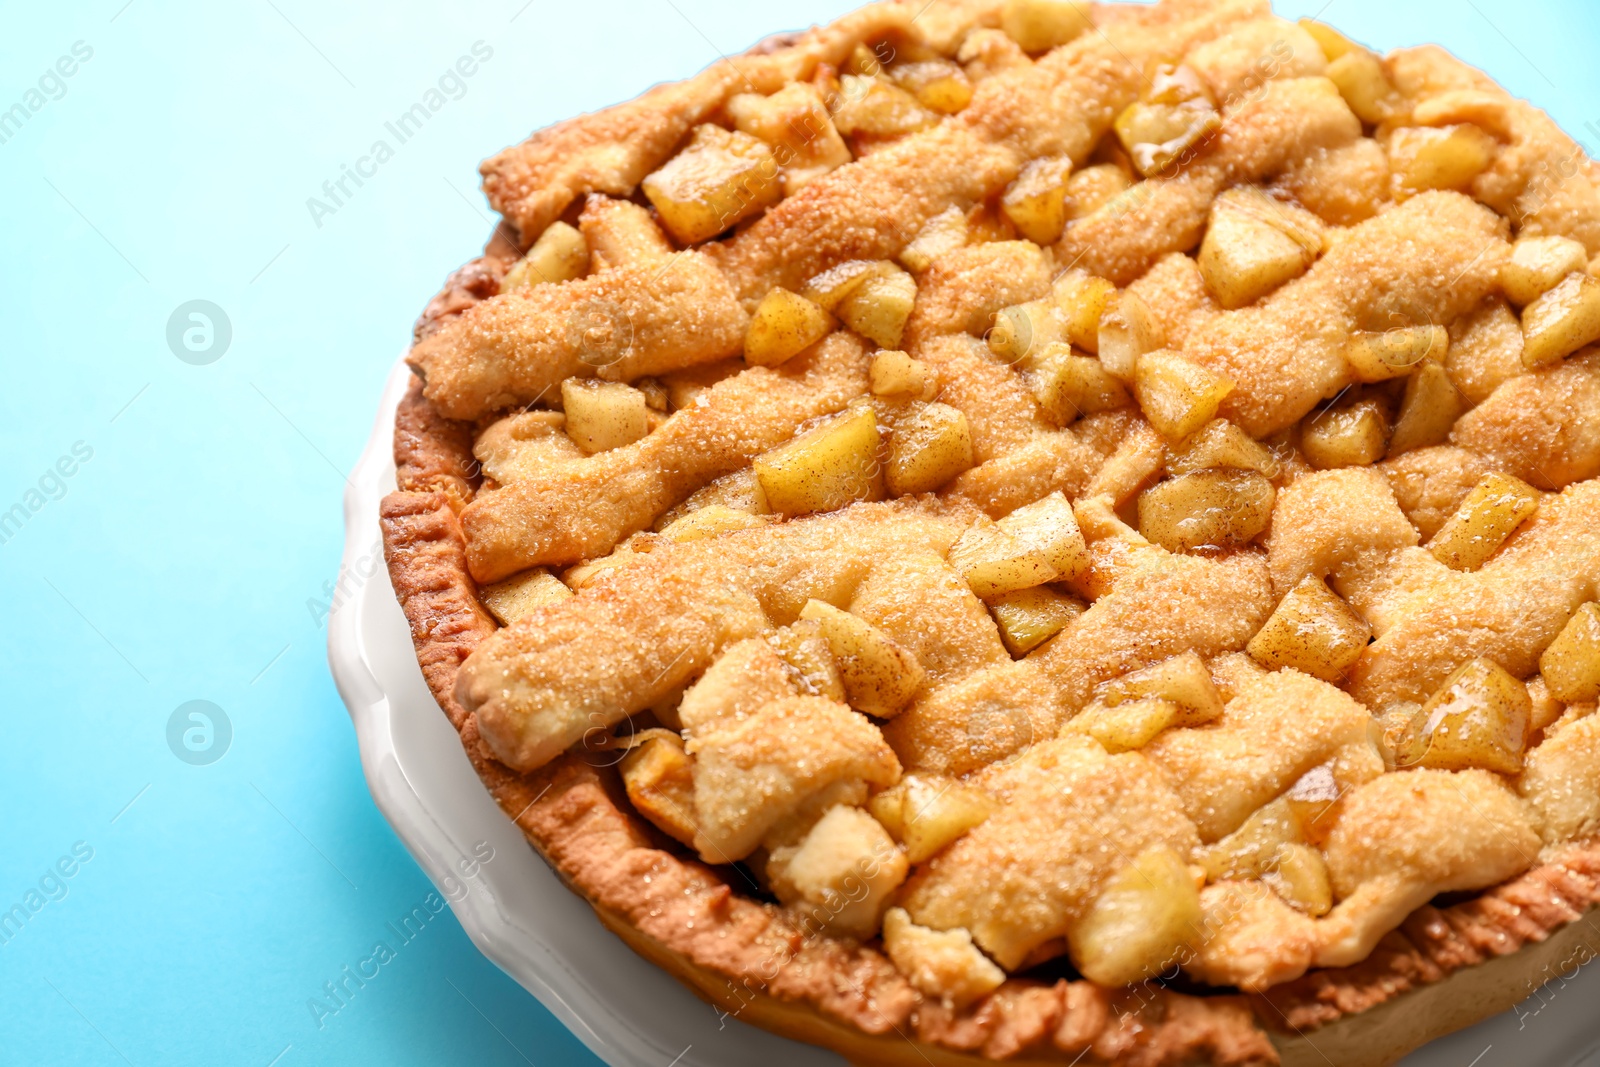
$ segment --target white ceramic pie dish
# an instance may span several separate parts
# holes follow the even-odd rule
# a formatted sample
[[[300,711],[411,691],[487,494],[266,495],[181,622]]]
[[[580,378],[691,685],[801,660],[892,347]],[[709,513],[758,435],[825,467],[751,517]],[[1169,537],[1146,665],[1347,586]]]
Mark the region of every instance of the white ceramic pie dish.
[[[562,883],[486,792],[424,681],[383,561],[377,518],[380,499],[395,488],[392,437],[395,411],[410,373],[402,359],[388,377],[370,439],[349,478],[344,502],[346,541],[329,629],[329,661],[335,681],[355,725],[365,778],[380,811],[451,907],[475,946],[532,994],[605,1062],[615,1067],[741,1067],[753,1063],[822,1067],[845,1062],[832,1053],[773,1035],[714,1010],[603,927],[586,902]],[[1433,1043],[1404,1060],[1405,1067],[1574,1067],[1600,1063],[1600,1026],[1590,1005],[1600,1001],[1600,967],[1585,967],[1554,981],[1518,1008]]]

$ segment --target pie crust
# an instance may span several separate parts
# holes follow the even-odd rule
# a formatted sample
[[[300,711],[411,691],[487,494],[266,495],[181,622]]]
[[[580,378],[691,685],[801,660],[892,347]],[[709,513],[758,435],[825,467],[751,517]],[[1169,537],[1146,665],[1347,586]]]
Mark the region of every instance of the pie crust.
[[[1600,173],[1543,115],[1432,47],[1396,53],[1371,67],[1403,102],[1364,128],[1349,111],[1366,101],[1347,64],[1328,75],[1329,46],[1249,0],[1167,0],[1154,9],[1094,5],[1094,28],[1047,55],[1068,57],[1045,73],[1078,94],[1050,99],[1075,121],[1045,142],[1002,105],[964,123],[921,117],[935,194],[893,187],[893,161],[878,171],[885,186],[813,198],[846,217],[851,211],[908,210],[916,229],[791,215],[764,230],[758,210],[732,237],[678,253],[659,230],[637,231],[639,185],[659,172],[700,126],[724,120],[728,97],[742,91],[767,96],[859,61],[858,46],[891,40],[917,61],[960,55],[979,87],[1011,69],[1044,70],[997,28],[1030,6],[982,0],[884,1],[807,34],[772,39],[683,83],[537,134],[484,164],[485,191],[505,218],[484,254],[449,279],[418,321],[415,368],[394,427],[397,487],[380,510],[391,582],[410,625],[424,678],[499,805],[571,887],[640,955],[671,971],[724,1015],[826,1047],[857,1063],[1390,1064],[1420,1044],[1504,1010],[1600,951],[1600,821],[1597,787],[1569,774],[1554,786],[1514,774],[1494,760],[1509,758],[1485,740],[1452,765],[1441,741],[1418,773],[1450,778],[1500,841],[1468,847],[1455,867],[1373,906],[1403,910],[1364,929],[1358,915],[1341,966],[1326,942],[1303,951],[1283,947],[1320,921],[1289,907],[1294,888],[1273,890],[1270,925],[1229,926],[1237,914],[1219,906],[1231,947],[1188,973],[1117,988],[1096,985],[1066,963],[1067,941],[971,920],[980,946],[1012,972],[992,992],[943,997],[890,960],[875,936],[862,941],[773,902],[747,866],[707,862],[639,812],[618,766],[630,741],[610,730],[621,712],[546,737],[519,718],[521,662],[582,679],[587,660],[565,658],[535,624],[555,614],[501,626],[486,587],[531,565],[579,565],[566,579],[617,616],[632,608],[616,577],[580,572],[621,545],[691,561],[709,575],[694,592],[766,557],[748,546],[795,532],[789,551],[846,540],[832,560],[882,554],[883,545],[906,543],[955,563],[963,530],[1064,489],[1088,538],[1080,571],[1053,573],[1086,601],[1138,586],[1125,619],[1101,627],[1056,659],[1051,678],[1070,708],[1114,710],[1106,687],[1136,668],[1199,651],[1229,699],[1211,729],[1181,726],[1129,744],[1121,733],[985,753],[919,734],[914,710],[883,729],[901,758],[861,763],[839,780],[872,783],[878,791],[909,770],[983,777],[987,789],[1054,772],[1058,761],[1110,766],[1096,742],[1149,781],[1151,848],[1173,848],[1187,861],[1232,839],[1314,769],[1341,777],[1337,820],[1365,827],[1350,811],[1370,783],[1407,772],[1361,767],[1379,754],[1364,707],[1404,721],[1474,653],[1500,664],[1519,680],[1539,672],[1538,653],[1600,580],[1600,549],[1582,529],[1600,494],[1600,357],[1580,344],[1525,372],[1493,361],[1514,314],[1500,298],[1518,279],[1509,225],[1462,194],[1398,188],[1416,172],[1401,129],[1468,130],[1465,141],[1493,139],[1486,162],[1462,183],[1472,197],[1512,219],[1521,237],[1600,248]],[[490,500],[515,482],[497,482],[478,445],[499,425],[490,416],[529,408],[565,377],[634,381],[678,374],[673,409],[702,411],[693,434],[745,433],[744,462],[867,392],[866,352],[842,330],[788,366],[705,403],[719,380],[687,370],[745,341],[754,306],[772,286],[819,293],[816,276],[841,263],[899,257],[947,202],[976,206],[967,222],[998,237],[982,256],[946,248],[922,266],[901,346],[938,372],[940,400],[968,418],[974,466],[939,492],[913,503],[850,507],[832,528],[823,519],[765,520],[718,535],[718,552],[665,547],[637,533],[725,471],[662,474],[613,493],[620,466],[588,481]],[[1267,522],[1220,552],[1202,541],[1158,550],[1124,522],[1163,470],[1177,477],[1203,437],[1180,404],[1165,439],[1150,423],[1164,417],[1156,376],[1137,378],[1134,400],[1079,422],[1075,431],[1022,431],[1005,363],[986,362],[976,340],[1011,309],[1035,305],[1067,262],[1142,297],[1170,347],[1140,345],[1145,365],[1192,375],[1196,363],[1236,388],[1218,410],[1247,436],[1277,445]],[[1347,318],[1376,335],[1383,314],[1448,329],[1449,345],[1492,355],[1443,366],[1469,410],[1453,420],[1451,444],[1397,451],[1376,467],[1318,462],[1307,437],[1325,398],[1342,398],[1362,354],[1333,346],[1323,366],[1265,369],[1274,330],[1310,345],[1318,317],[1360,305]],[[1107,131],[1144,76],[1121,72],[1131,51],[1146,59],[1184,59],[1224,115],[1194,156],[1155,169],[1123,212],[1088,211],[1065,226],[1043,261],[1011,235],[1038,220],[1023,211],[997,222],[996,193],[1017,186],[1015,154],[1129,166]],[[1301,280],[1224,312],[1228,281],[1259,287],[1259,275],[1194,262],[1203,230],[1226,235],[1223,190],[1269,183],[1288,220],[1278,231],[1318,235]],[[1552,494],[1505,544],[1498,570],[1460,559],[1452,572],[1418,543],[1450,540],[1440,533],[1486,475],[1510,475]],[[1351,671],[1348,660],[1330,678],[1339,688],[1288,668],[1316,673],[1304,652],[1255,642],[1294,590],[1346,601],[1380,631]],[[596,325],[547,283],[532,296],[498,301],[509,267],[563,216],[586,227],[588,257],[600,264],[586,292],[603,307],[623,309]],[[954,860],[917,868],[896,898],[929,926],[948,914],[976,914]],[[1522,722],[1514,757],[1522,770],[1523,733],[1531,746],[1585,726],[1593,701],[1555,701],[1547,682],[1521,689],[1534,723]],[[1491,610],[1467,638],[1437,623],[1460,603],[1524,603],[1516,624],[1548,630],[1533,651],[1495,628]],[[1321,447],[1346,448],[1359,437],[1361,409],[1414,403],[1408,387],[1364,385]],[[867,119],[850,136],[856,159],[887,158],[906,137],[877,136]],[[1390,144],[1381,212],[1359,202],[1372,187],[1368,143]],[[1246,761],[1213,774],[1223,731],[1233,731]],[[737,851],[767,832],[764,857],[777,853],[774,824],[805,809],[798,800]],[[693,840],[703,856],[736,837],[714,837],[704,816]],[[1407,766],[1405,731],[1385,735],[1382,751]],[[1139,570],[1142,551],[1173,561],[1170,576]],[[1254,876],[1211,874],[1211,899]],[[1162,838],[1155,827],[1174,804],[1185,829]],[[1274,699],[1293,704],[1303,725],[1270,718]],[[1388,876],[1382,867],[1339,895],[1346,901]],[[718,621],[726,630],[744,608],[734,589]],[[1040,99],[1027,74],[1013,75],[1021,102]],[[1282,769],[1250,746],[1295,751]],[[849,324],[869,336],[882,326],[871,310]],[[1537,339],[1527,310],[1517,340],[1525,353]],[[663,564],[651,581],[699,581]],[[584,363],[576,335],[610,354]],[[1264,200],[1238,199],[1249,226]],[[1438,650],[1429,626],[1468,655]],[[1448,860],[1415,859],[1416,870],[1444,871]],[[1160,514],[1137,506],[1148,537]],[[1565,276],[1575,294],[1592,263]],[[1103,872],[1090,879],[1091,897],[1112,884]]]

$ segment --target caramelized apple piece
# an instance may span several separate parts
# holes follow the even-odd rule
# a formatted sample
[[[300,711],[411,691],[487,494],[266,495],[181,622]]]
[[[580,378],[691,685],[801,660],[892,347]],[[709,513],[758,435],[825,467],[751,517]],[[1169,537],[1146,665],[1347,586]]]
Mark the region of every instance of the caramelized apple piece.
[[[1353,48],[1330,62],[1326,75],[1333,82],[1353,112],[1366,124],[1375,125],[1385,121],[1400,105],[1400,98],[1377,56],[1362,48]]]
[[[1600,695],[1600,604],[1591,602],[1581,606],[1539,658],[1541,674],[1550,693],[1555,699],[1569,704],[1596,700]]]
[[[907,773],[900,781],[881,790],[872,795],[867,802],[866,807],[869,813],[898,841],[904,831],[904,799],[906,783],[915,776]]]
[[[1004,645],[1014,657],[1021,657],[1041,645],[1063,629],[1086,609],[1082,601],[1047,586],[1038,586],[1001,595],[988,602]]]
[[[568,379],[562,383],[561,391],[566,433],[580,448],[591,454],[628,445],[644,437],[650,430],[649,410],[643,393],[627,384],[587,379]]]
[[[572,594],[570,588],[544,568],[534,568],[498,582],[480,587],[479,593],[481,601],[502,624],[507,626],[541,606],[569,598]]]
[[[814,599],[808,601],[801,612],[800,618],[817,622],[837,664],[847,703],[857,709],[882,718],[897,715],[922,687],[926,675],[915,657],[880,630],[855,615]]]
[[[875,795],[869,803],[869,810],[905,847],[907,860],[918,865],[941,851],[958,838],[987,819],[997,806],[989,795],[956,779],[938,775],[915,773],[907,775],[896,785]]]
[[[743,132],[725,130],[712,124],[699,125],[687,147],[640,183],[643,190],[657,210],[666,229],[682,244],[692,244],[709,239],[777,202],[782,194],[777,162],[769,145]]]
[[[1194,651],[1188,651],[1103,684],[1097,691],[1096,701],[1112,708],[1134,700],[1157,699],[1171,702],[1180,708],[1174,724],[1187,727],[1199,726],[1220,716],[1223,710],[1223,701],[1203,661]]]
[[[706,506],[719,505],[754,515],[768,515],[773,513],[753,469],[747,467],[717,479],[694,493],[682,503],[664,513],[657,521],[654,527],[658,532],[685,515]]]
[[[1145,538],[1173,552],[1184,552],[1207,546],[1222,548],[1248,543],[1266,529],[1270,521],[1276,491],[1270,481],[1258,472],[1225,469],[1200,471],[1167,479],[1143,491],[1138,498],[1139,531]]]
[[[1052,244],[1060,238],[1066,222],[1067,181],[1072,171],[1072,160],[1066,157],[1049,157],[1031,161],[1024,166],[1020,174],[1006,189],[1001,199],[1001,209],[1024,237],[1042,246]]]
[[[1088,912],[1068,933],[1072,959],[1082,974],[1104,988],[1117,988],[1157,975],[1196,946],[1203,932],[1198,890],[1182,857],[1164,844],[1143,852],[1131,865],[1111,877]]]
[[[645,395],[647,405],[651,411],[666,414],[670,409],[670,395],[666,387],[660,379],[653,377],[637,378],[632,384]]]
[[[1444,770],[1464,770],[1477,767],[1512,776],[1521,771],[1531,703],[1526,687],[1492,660],[1477,658],[1457,669],[1416,715],[1415,728],[1397,754],[1401,766],[1417,765]]]
[[[1167,468],[1170,473],[1178,475],[1211,469],[1230,469],[1256,471],[1270,479],[1277,477],[1281,469],[1281,463],[1271,451],[1233,423],[1219,418],[1206,423],[1202,428],[1169,449]]]
[[[997,357],[1009,363],[1024,363],[1036,352],[1042,352],[1045,347],[1063,341],[1066,335],[1066,325],[1054,304],[1049,299],[1040,299],[1004,308],[996,313],[993,326],[985,333],[985,342]]]
[[[1331,26],[1312,18],[1302,16],[1297,23],[1316,41],[1329,62],[1335,61],[1349,52],[1360,49],[1360,47]]]
[[[837,324],[833,316],[812,301],[781,287],[774,287],[764,297],[753,316],[745,339],[744,350],[746,361],[754,365],[769,366],[781,364],[827,336]]]
[[[881,350],[873,355],[869,368],[869,387],[873,395],[887,398],[931,400],[938,392],[937,374],[929,365],[899,350]]]
[[[756,137],[770,145],[782,170],[783,192],[790,196],[809,182],[851,161],[851,154],[835,126],[819,91],[811,84],[794,81],[770,96],[751,93],[737,94],[728,100],[726,111],[739,131]]]
[[[1037,550],[1061,580],[1076,581],[1086,574],[1091,563],[1085,539],[1080,529],[1072,506],[1058,489],[1046,497],[1017,509],[997,524],[1029,549]]]
[[[966,531],[949,552],[949,562],[960,572],[975,594],[986,600],[1061,579],[1075,581],[1088,572],[1090,560],[1087,547],[1071,507],[1060,490],[1036,502],[1018,509],[996,524],[983,520]]]
[[[928,221],[917,235],[901,252],[898,258],[907,269],[915,273],[926,270],[939,256],[965,245],[968,239],[968,222],[966,213],[956,206],[952,206]]]
[[[1031,358],[1028,379],[1031,391],[1044,414],[1058,425],[1065,426],[1080,416],[1125,406],[1132,398],[1122,382],[1108,373],[1097,359],[1074,355],[1069,345],[1058,342],[1049,345]]]
[[[1163,346],[1164,334],[1159,322],[1141,298],[1132,292],[1123,292],[1107,304],[1099,324],[1096,348],[1102,365],[1106,371],[1126,382],[1134,381],[1138,360],[1143,355]]]
[[[1197,859],[1211,881],[1234,879],[1261,879],[1294,907],[1313,916],[1324,915],[1332,907],[1332,897],[1326,865],[1320,853],[1304,841],[1301,820],[1287,798],[1280,798],[1257,810],[1235,831],[1201,853]]]
[[[875,78],[885,74],[885,64],[895,58],[893,47],[887,41],[870,46],[863,41],[855,45],[851,53],[840,67],[844,73]]]
[[[1445,443],[1451,429],[1464,410],[1462,397],[1441,365],[1430,361],[1421,366],[1407,382],[1398,418],[1389,442],[1387,455],[1390,459],[1407,451]]]
[[[1286,282],[1303,274],[1321,253],[1323,242],[1321,224],[1308,212],[1277,201],[1256,187],[1238,187],[1224,192],[1213,202],[1209,223],[1197,262],[1208,287],[1224,308],[1235,309],[1252,304]]]
[[[1214,417],[1221,403],[1234,388],[1233,382],[1168,350],[1147,352],[1137,360],[1135,376],[1135,393],[1146,416],[1154,427],[1168,438],[1181,439],[1197,431]]]
[[[1001,11],[1001,29],[1024,51],[1031,54],[1041,53],[1070,42],[1091,27],[1091,5],[1085,0],[1007,0]]]
[[[986,599],[1060,579],[1076,580],[1088,570],[1090,556],[1070,505],[1059,490],[1044,499],[1018,509],[997,524],[983,519],[968,530],[951,550],[949,559],[978,595]]]
[[[1263,880],[1287,902],[1298,910],[1313,917],[1320,917],[1331,910],[1333,902],[1331,885],[1326,863],[1320,852],[1306,844],[1291,843],[1281,846],[1275,855],[1269,869],[1263,874]]]
[[[836,313],[841,303],[867,281],[899,272],[899,267],[887,260],[851,260],[840,264],[813,277],[804,288],[802,295],[830,313]]]
[[[540,283],[558,283],[583,277],[589,266],[589,251],[586,240],[580,231],[564,222],[557,221],[550,224],[524,256],[507,273],[501,283],[501,293],[510,292]]]
[[[974,593],[981,598],[988,599],[1055,581],[1058,574],[1041,551],[1024,543],[998,524],[981,522],[967,530],[950,550],[948,561],[962,576]]]
[[[1300,777],[1285,795],[1285,799],[1298,824],[1301,833],[1310,844],[1320,848],[1336,822],[1345,790],[1333,773],[1335,764],[1331,761],[1312,769]]]
[[[641,555],[626,541],[609,554],[570,567],[561,573],[560,578],[573,592],[580,592],[616,569],[627,566],[639,560]]]
[[[629,800],[640,814],[672,838],[692,847],[696,832],[692,768],[681,739],[665,730],[653,730],[645,740],[628,751],[620,763],[620,771]]]
[[[899,347],[905,326],[915,303],[917,290],[915,282],[908,273],[885,261],[886,269],[866,278],[840,301],[836,309],[837,316],[851,329],[872,341],[882,348],[895,349]]]
[[[1196,862],[1205,870],[1209,881],[1258,878],[1271,869],[1283,846],[1303,843],[1299,820],[1285,799],[1280,798],[1256,810],[1234,831],[1196,855]]]
[[[1380,402],[1372,397],[1327,408],[1313,416],[1302,425],[1300,447],[1306,459],[1313,467],[1323,470],[1349,466],[1371,465],[1384,455],[1389,434],[1388,418]]]
[[[1466,496],[1453,514],[1427,544],[1428,550],[1445,565],[1457,570],[1475,570],[1491,557],[1514,531],[1538,510],[1539,493],[1522,481],[1507,475],[1492,473],[1483,478]]]
[[[834,125],[844,135],[860,134],[886,138],[903,136],[931,126],[938,121],[938,115],[926,108],[909,92],[879,78],[857,75],[844,75],[840,80],[840,105],[834,112]]]
[[[896,84],[910,92],[925,107],[935,112],[946,115],[958,113],[970,103],[974,89],[962,68],[949,60],[934,59],[900,64],[889,69],[888,75]]]
[[[1500,274],[1501,287],[1508,299],[1520,308],[1532,303],[1571,274],[1585,271],[1589,259],[1584,244],[1567,237],[1557,236],[1520,237],[1513,243],[1510,257],[1503,263]]]
[[[1474,125],[1457,125],[1446,127],[1407,127],[1394,131],[1389,144],[1390,163],[1397,199],[1403,199],[1418,192],[1434,189],[1466,190],[1475,178],[1492,164],[1497,146],[1492,137]]]
[[[1221,128],[1221,118],[1202,80],[1191,67],[1166,65],[1158,69],[1144,98],[1124,110],[1116,119],[1114,127],[1121,143],[1137,170],[1145,177],[1163,175],[1177,168],[1205,141]]]
[[[1546,729],[1563,717],[1566,712],[1566,704],[1553,695],[1548,685],[1542,677],[1537,675],[1526,682],[1530,703],[1530,710],[1528,728],[1530,739],[1539,731]]]
[[[1149,744],[1164,730],[1176,724],[1181,714],[1180,706],[1171,701],[1153,698],[1128,701],[1115,706],[1093,705],[1085,709],[1064,728],[1063,732],[1086,732],[1112,754],[1138,750]]]
[[[1356,381],[1371,383],[1406,376],[1430,360],[1441,364],[1448,358],[1449,332],[1440,326],[1399,327],[1379,332],[1365,332],[1352,335],[1345,347],[1344,354]]]
[[[1530,368],[1537,368],[1558,362],[1579,349],[1600,339],[1600,279],[1575,272],[1524,308],[1521,321],[1524,335],[1523,364]]]
[[[714,537],[727,532],[756,528],[766,525],[766,519],[746,511],[719,504],[708,504],[684,515],[665,526],[661,531],[663,537],[675,543],[684,543]]]
[[[1101,322],[1107,309],[1117,294],[1116,286],[1108,280],[1091,275],[1080,269],[1072,269],[1064,273],[1053,282],[1051,298],[1064,325],[1067,340],[1076,347],[1092,353],[1098,353]]]
[[[1369,625],[1315,575],[1308,575],[1282,599],[1267,621],[1247,645],[1247,652],[1261,664],[1273,669],[1289,667],[1331,683],[1339,682],[1360,656],[1372,635]]]
[[[787,626],[780,627],[766,638],[783,660],[797,672],[802,690],[808,695],[823,696],[841,703],[846,703],[845,691],[837,662],[823,633],[822,624],[815,619],[799,619]]]
[[[958,410],[945,404],[913,402],[909,411],[896,416],[889,444],[885,481],[889,495],[899,496],[931,492],[941,487],[972,466],[974,461],[971,431],[966,416]]]
[[[853,501],[883,499],[883,467],[879,456],[881,439],[873,410],[863,407],[838,415],[796,438],[754,459],[752,466],[770,509],[787,516],[802,515],[839,508]]]

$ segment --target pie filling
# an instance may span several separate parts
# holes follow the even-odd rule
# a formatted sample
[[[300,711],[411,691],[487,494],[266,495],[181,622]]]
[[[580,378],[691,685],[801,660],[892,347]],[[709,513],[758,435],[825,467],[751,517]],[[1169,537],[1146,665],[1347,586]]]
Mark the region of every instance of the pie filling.
[[[960,1009],[1050,959],[1107,988],[1172,976],[1250,992],[1365,959],[1382,938],[1435,896],[1498,886],[1600,826],[1600,350],[1600,173],[1547,117],[1434,48],[1379,57],[1318,22],[1283,22],[1256,2],[1173,0],[1153,8],[1010,0],[928,16],[893,4],[542,134],[484,164],[490,198],[519,232],[520,248],[479,264],[482,291],[428,323],[410,358],[437,413],[470,426],[482,486],[455,494],[469,569],[500,628],[461,665],[455,694],[500,762],[530,772],[571,749],[616,766],[635,811],[705,864],[734,865],[808,929],[881,945],[916,990]]]

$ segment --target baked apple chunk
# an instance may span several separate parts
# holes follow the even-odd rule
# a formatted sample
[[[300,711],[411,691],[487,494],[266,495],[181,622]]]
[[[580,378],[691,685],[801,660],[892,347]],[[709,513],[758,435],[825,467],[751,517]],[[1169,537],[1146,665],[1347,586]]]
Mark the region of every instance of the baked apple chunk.
[[[1539,658],[1541,674],[1554,698],[1569,703],[1593,701],[1600,697],[1600,605],[1592,602],[1581,606]]]
[[[1526,687],[1490,660],[1478,658],[1459,668],[1420,710],[1396,756],[1402,763],[1456,771],[1476,767],[1516,776],[1521,770],[1532,705]]]
[[[863,407],[829,420],[790,442],[756,458],[752,464],[767,503],[776,512],[786,515],[802,515],[833,510],[852,501],[881,499],[884,494],[884,471],[880,456],[881,437],[875,416],[871,408]]]
[[[950,549],[950,561],[979,597],[991,598],[1061,580],[1074,580],[1082,576],[1090,565],[1087,549],[1072,508],[1058,492],[1013,512],[997,523],[975,525]]]
[[[1197,262],[1210,290],[1223,307],[1232,309],[1249,305],[1306,271],[1322,252],[1324,239],[1320,222],[1306,210],[1276,201],[1260,189],[1240,188],[1225,193],[1212,204],[1210,220]]]
[[[745,218],[775,203],[781,195],[777,160],[768,145],[747,134],[708,124],[698,127],[688,147],[665,166],[643,180],[641,186],[671,234],[683,244],[693,244],[715,236]]]
[[[1131,865],[1109,878],[1085,915],[1068,933],[1074,961],[1088,978],[1108,987],[1130,985],[1158,974],[1180,959],[1199,942],[1202,937],[1200,895],[1183,859],[1170,846],[1159,845],[1140,853]]]
[[[1251,639],[1248,649],[1252,656],[1268,667],[1291,667],[1326,681],[1339,681],[1357,661],[1371,636],[1369,625],[1320,580],[1308,575],[1284,597],[1260,631]]]

